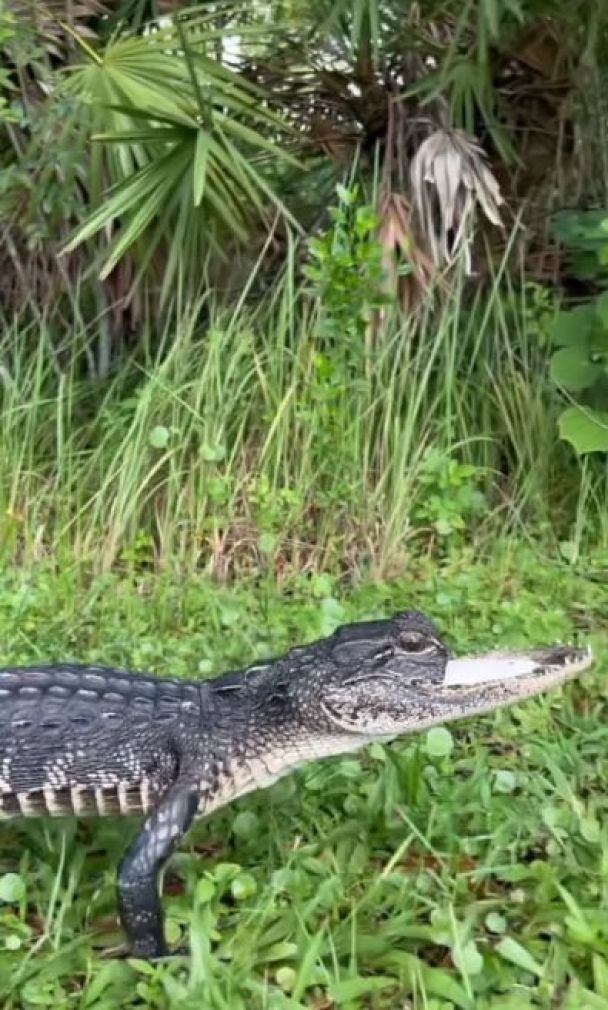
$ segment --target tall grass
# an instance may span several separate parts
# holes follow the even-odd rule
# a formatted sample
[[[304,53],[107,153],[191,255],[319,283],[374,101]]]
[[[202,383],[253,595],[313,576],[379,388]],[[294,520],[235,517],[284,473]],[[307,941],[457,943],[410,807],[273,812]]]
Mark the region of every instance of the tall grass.
[[[185,567],[205,567],[223,576],[237,569],[308,570],[330,563],[391,574],[404,568],[413,537],[450,540],[446,525],[467,527],[484,491],[486,504],[474,519],[478,537],[522,524],[580,540],[606,510],[607,487],[586,468],[583,472],[557,437],[554,395],[547,381],[546,358],[522,295],[501,279],[471,300],[458,285],[440,308],[429,306],[417,319],[390,318],[380,333],[356,346],[328,347],[318,337],[319,306],[296,287],[294,262],[290,258],[268,297],[251,308],[244,297],[231,312],[208,300],[182,311],[174,325],[106,380],[98,383],[87,376],[87,354],[97,335],[79,326],[61,342],[44,321],[22,332],[17,322],[0,337],[0,498],[3,557],[29,560],[66,551],[105,569],[121,561],[163,566],[172,558]]]

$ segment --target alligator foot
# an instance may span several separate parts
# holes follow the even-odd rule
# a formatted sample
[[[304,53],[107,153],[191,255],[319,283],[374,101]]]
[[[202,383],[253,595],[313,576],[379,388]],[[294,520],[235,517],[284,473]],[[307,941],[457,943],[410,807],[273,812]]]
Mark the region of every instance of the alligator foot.
[[[158,891],[158,871],[193,819],[198,803],[198,794],[191,785],[178,779],[165,794],[156,810],[149,817],[121,862],[118,877],[118,900],[120,917],[133,957],[151,960],[168,957],[171,953],[165,944],[162,914]]]
[[[127,942],[125,942],[114,947],[101,951],[98,956],[102,959],[120,960],[137,959],[146,960],[154,962],[179,957],[190,957],[190,947],[186,944],[180,944],[176,948],[170,949],[165,945],[156,948],[148,947],[143,948],[139,947],[135,947]]]

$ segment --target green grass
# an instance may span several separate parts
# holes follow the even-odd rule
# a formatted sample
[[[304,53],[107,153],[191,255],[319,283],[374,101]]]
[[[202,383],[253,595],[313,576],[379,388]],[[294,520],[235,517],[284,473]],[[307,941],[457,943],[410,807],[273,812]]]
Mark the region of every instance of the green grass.
[[[334,1010],[530,1010],[604,1010],[608,1004],[608,734],[604,685],[608,664],[608,612],[600,558],[596,574],[539,556],[539,551],[503,543],[484,561],[466,551],[446,562],[418,560],[400,580],[343,587],[328,574],[292,575],[278,591],[271,578],[257,577],[228,588],[205,577],[107,573],[85,581],[75,570],[49,564],[22,570],[6,569],[0,577],[0,635],[2,664],[73,658],[200,677],[331,631],[338,622],[386,614],[412,604],[434,616],[457,650],[551,640],[577,633],[593,641],[599,661],[585,681],[490,717],[453,724],[442,755],[436,756],[425,733],[351,758],[309,766],[265,792],[247,797],[196,826],[168,867],[164,900],[171,939],[189,938],[193,955],[156,966],[108,957],[107,950],[120,941],[115,918],[114,872],[134,825],[118,822],[10,822],[0,832],[0,988],[3,1010],[50,1006],[64,1010],[161,1010]]]
[[[439,755],[426,735],[307,769],[197,826],[168,867],[164,901],[171,940],[189,940],[193,956],[157,966],[107,956],[119,941],[113,874],[135,825],[125,822],[14,822],[0,831],[0,996],[3,1010],[50,1006],[66,1010],[336,1010],[594,1010],[608,1007],[608,839],[604,793],[608,755],[602,685],[607,659],[608,472],[596,457],[579,463],[557,436],[558,399],[547,378],[550,299],[529,288],[518,291],[500,276],[472,297],[455,280],[450,297],[404,321],[392,317],[378,334],[365,327],[366,304],[340,303],[340,285],[332,292],[337,315],[298,289],[292,252],[266,298],[222,308],[211,299],[180,311],[162,335],[143,322],[136,349],[103,378],[91,378],[91,364],[108,350],[104,326],[58,325],[51,314],[25,329],[14,319],[0,334],[0,664],[84,660],[201,678],[330,632],[338,623],[416,606],[434,616],[458,651],[554,640],[577,631],[597,645],[598,668],[581,683],[508,712],[453,726]]]
[[[596,458],[581,466],[557,434],[558,399],[548,379],[547,306],[497,281],[472,301],[456,284],[442,308],[426,308],[420,317],[390,321],[377,337],[326,343],[318,331],[320,307],[296,289],[294,263],[289,260],[269,295],[254,308],[243,302],[230,311],[208,302],[180,314],[155,345],[146,326],[137,351],[104,380],[87,377],[88,363],[102,337],[94,327],[59,335],[49,322],[21,331],[17,322],[7,324],[0,336],[0,512],[3,528],[0,550],[6,560],[19,562],[66,555],[86,560],[103,571],[127,559],[158,568],[172,565],[224,575],[259,570],[277,572],[344,568],[391,575],[404,570],[413,540],[449,540],[460,529],[486,541],[501,532],[533,527],[542,537],[574,543],[575,553],[594,536],[608,543],[608,475]]]

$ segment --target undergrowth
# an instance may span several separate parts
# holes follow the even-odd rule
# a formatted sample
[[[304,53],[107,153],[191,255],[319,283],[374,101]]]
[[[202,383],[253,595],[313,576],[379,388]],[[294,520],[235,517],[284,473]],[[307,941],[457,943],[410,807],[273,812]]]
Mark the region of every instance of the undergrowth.
[[[296,261],[290,256],[268,296],[251,307],[245,296],[230,311],[208,299],[177,312],[175,323],[159,336],[145,323],[136,351],[103,380],[89,374],[99,333],[86,327],[59,335],[49,322],[21,331],[18,320],[7,323],[0,337],[0,550],[5,561],[23,563],[57,557],[76,557],[103,571],[121,564],[203,570],[216,575],[341,569],[391,576],[404,570],[413,542],[429,544],[441,554],[473,538],[487,542],[501,534],[532,530],[539,539],[564,544],[571,558],[591,542],[608,542],[608,473],[597,457],[579,463],[570,447],[559,441],[556,419],[561,407],[548,375],[550,302],[534,288],[517,289],[500,277],[473,297],[454,280],[452,293],[403,320],[387,306],[381,326],[369,308],[373,301],[362,284],[336,294],[340,307],[319,300],[324,269],[335,282],[335,265],[317,267],[316,289],[298,289]],[[338,341],[335,327],[347,329]]]

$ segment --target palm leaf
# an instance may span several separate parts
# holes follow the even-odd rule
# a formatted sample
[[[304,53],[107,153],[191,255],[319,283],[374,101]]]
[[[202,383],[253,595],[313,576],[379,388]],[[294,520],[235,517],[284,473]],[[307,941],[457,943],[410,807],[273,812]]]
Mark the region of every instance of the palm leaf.
[[[161,36],[122,37],[71,70],[64,87],[82,99],[83,112],[90,115],[91,132],[103,151],[106,192],[101,204],[79,228],[63,249],[66,254],[120,221],[121,232],[112,243],[101,269],[101,277],[107,276],[129,249],[135,249],[147,233],[150,242],[167,245],[179,221],[183,248],[196,248],[202,235],[212,235],[218,226],[242,242],[254,217],[264,220],[268,203],[284,216],[291,216],[264,175],[264,163],[280,160],[297,167],[297,163],[276,141],[288,131],[283,119],[259,100],[260,89],[244,86],[237,75],[195,51],[189,41],[176,50],[168,49],[171,33],[157,33]],[[146,248],[146,262],[151,262],[153,250]],[[169,257],[169,266],[172,270],[177,257]],[[172,44],[179,44],[179,31]]]
[[[472,232],[472,225],[476,209],[480,209],[485,217],[495,226],[501,227],[500,205],[504,202],[497,181],[485,163],[483,151],[475,141],[462,131],[439,129],[430,134],[421,144],[412,161],[410,170],[412,200],[436,265],[449,264],[462,248],[467,258]]]

